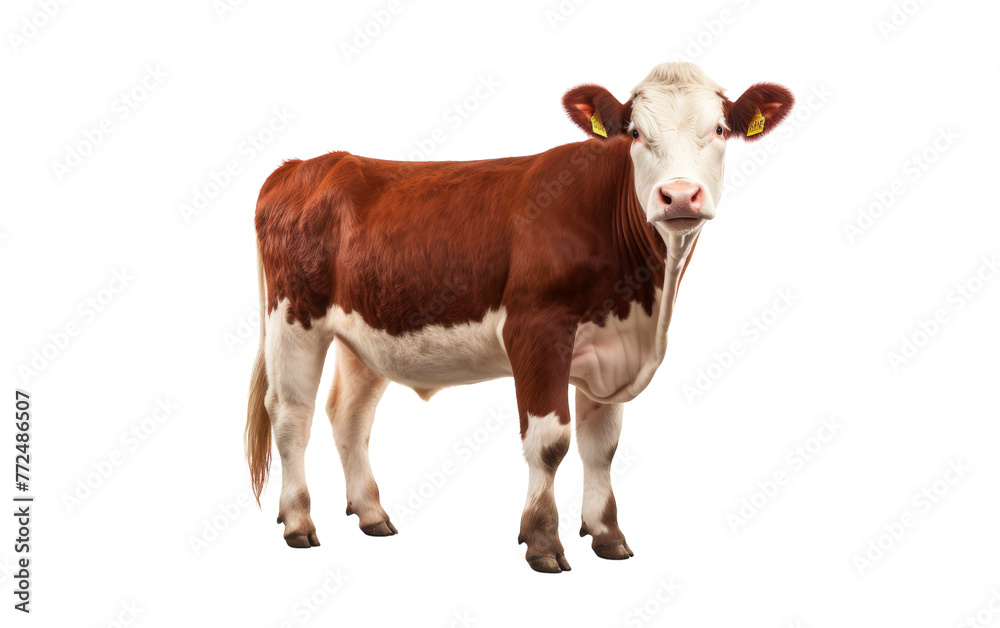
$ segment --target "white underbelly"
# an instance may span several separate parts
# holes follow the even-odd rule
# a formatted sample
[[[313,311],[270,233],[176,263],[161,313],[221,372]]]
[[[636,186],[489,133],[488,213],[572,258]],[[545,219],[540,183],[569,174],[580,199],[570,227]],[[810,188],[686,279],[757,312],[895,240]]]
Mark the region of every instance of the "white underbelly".
[[[349,314],[334,306],[320,324],[348,346],[368,368],[379,375],[412,388],[426,398],[441,388],[475,383],[512,375],[510,362],[504,346],[502,332],[507,313],[504,308],[488,312],[481,321],[451,326],[432,325],[396,336],[368,325],[356,311]],[[575,339],[571,365],[570,382],[596,401],[623,402],[632,399],[646,387],[663,357],[657,354],[655,341],[657,306],[651,316],[646,315],[638,304],[633,303],[628,317],[623,321],[611,314],[603,327],[590,322],[579,325]]]
[[[450,326],[430,325],[416,331],[395,335],[368,325],[357,311],[349,314],[335,305],[329,309],[326,316],[314,322],[330,342],[334,336],[348,346],[367,367],[380,376],[411,387],[426,398],[441,388],[479,382],[512,375],[511,365],[503,341],[506,308],[488,311],[480,321]],[[623,321],[611,313],[602,327],[588,321],[578,326],[571,361],[569,382],[593,400],[604,403],[629,401],[645,389],[662,360],[666,350],[666,338],[679,279],[698,234],[672,234],[660,222],[656,226],[667,246],[663,287],[655,290],[652,311],[648,316],[637,303],[632,303],[627,317]]]
[[[502,341],[502,328],[507,315],[504,308],[488,312],[481,321],[449,326],[432,325],[396,336],[367,325],[356,311],[346,315],[340,308],[334,307],[325,319],[325,323],[340,340],[349,346],[366,366],[377,374],[415,389],[424,397],[443,387],[474,383],[511,375],[511,367]]]

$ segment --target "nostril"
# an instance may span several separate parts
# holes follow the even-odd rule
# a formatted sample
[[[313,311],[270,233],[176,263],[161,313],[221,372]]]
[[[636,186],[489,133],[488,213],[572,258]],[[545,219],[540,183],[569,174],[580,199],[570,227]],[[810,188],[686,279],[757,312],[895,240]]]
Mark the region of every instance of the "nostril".
[[[669,205],[672,203],[672,199],[670,195],[662,190],[661,191],[661,196],[665,204]]]
[[[694,195],[693,193],[690,203],[693,208],[701,208],[703,198],[702,189],[699,187],[695,189]]]

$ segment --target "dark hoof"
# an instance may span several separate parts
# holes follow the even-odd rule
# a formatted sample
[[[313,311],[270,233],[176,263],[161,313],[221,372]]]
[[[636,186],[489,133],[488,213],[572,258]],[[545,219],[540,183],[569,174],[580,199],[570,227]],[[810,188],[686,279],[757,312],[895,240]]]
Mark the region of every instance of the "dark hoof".
[[[527,558],[527,561],[532,569],[538,572],[545,573],[559,573],[572,570],[564,555],[560,554],[554,556],[552,555]]]
[[[571,567],[568,562],[568,561],[563,554],[558,554],[556,557],[559,564],[563,571],[571,571]]]
[[[387,521],[361,526],[363,533],[369,536],[381,537],[394,535],[398,533],[397,529],[387,520]]]
[[[610,534],[606,533],[593,539],[592,548],[597,556],[605,559],[614,560],[625,560],[635,555],[625,541],[620,532],[616,530],[617,534]],[[580,536],[583,537],[592,533],[583,525],[580,530]]]
[[[593,549],[597,556],[605,559],[614,560],[622,560],[627,559],[634,555],[625,542],[618,544],[614,544],[594,546]]]
[[[308,534],[300,533],[293,534],[284,538],[288,546],[295,548],[307,548],[320,546],[320,542],[319,542],[315,532]]]

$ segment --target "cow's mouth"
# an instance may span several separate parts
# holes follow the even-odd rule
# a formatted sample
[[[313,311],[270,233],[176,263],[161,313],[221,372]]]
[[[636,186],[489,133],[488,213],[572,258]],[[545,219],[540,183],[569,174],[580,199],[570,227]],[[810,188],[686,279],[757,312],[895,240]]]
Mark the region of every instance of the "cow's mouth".
[[[693,209],[687,206],[664,206],[661,211],[662,215],[661,220],[668,221],[696,221],[702,219],[703,217],[698,209]]]
[[[700,218],[684,218],[680,217],[676,218],[665,219],[660,221],[667,229],[673,232],[681,232],[690,231],[698,227],[702,221]]]
[[[659,218],[654,221],[657,224],[662,225],[662,228],[671,233],[679,234],[690,233],[700,228],[707,218],[696,214],[689,214],[679,215],[671,212],[661,211]]]

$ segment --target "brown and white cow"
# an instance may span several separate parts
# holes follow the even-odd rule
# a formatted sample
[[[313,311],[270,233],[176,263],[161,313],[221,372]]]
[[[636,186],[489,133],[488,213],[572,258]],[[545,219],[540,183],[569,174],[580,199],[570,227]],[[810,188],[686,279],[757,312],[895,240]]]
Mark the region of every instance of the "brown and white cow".
[[[463,162],[393,162],[338,152],[284,163],[263,183],[256,210],[262,319],[260,344],[252,376],[246,436],[253,485],[258,501],[269,470],[272,431],[283,466],[278,518],[288,546],[318,546],[303,465],[322,368],[331,342],[337,345],[334,382],[326,406],[346,478],[347,514],[356,514],[366,535],[383,536],[397,533],[382,505],[369,462],[368,443],[376,406],[390,380],[413,388],[424,400],[444,388],[513,375],[530,485],[518,535],[531,568],[541,572],[570,570],[559,536],[552,480],[570,444],[569,384],[576,386],[576,430],[584,474],[581,534],[593,535],[592,548],[602,558],[623,559],[633,555],[618,525],[609,472],[621,430],[622,404],[643,392],[663,358],[678,287],[704,222],[715,217],[722,187],[725,146],[730,136],[754,141],[772,130],[790,111],[794,98],[783,86],[755,84],[733,103],[696,65],[669,62],[653,69],[623,105],[602,87],[584,84],[563,97],[570,118],[592,137],[530,156]]]

